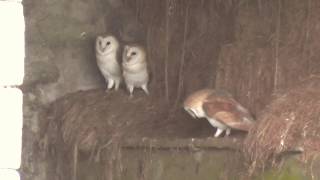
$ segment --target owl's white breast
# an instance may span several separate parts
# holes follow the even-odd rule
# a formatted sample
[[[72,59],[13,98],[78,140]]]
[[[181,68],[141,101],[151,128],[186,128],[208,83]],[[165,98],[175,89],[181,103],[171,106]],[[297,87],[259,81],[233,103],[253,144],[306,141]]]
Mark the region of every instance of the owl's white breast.
[[[224,129],[223,130],[228,128],[225,124],[221,123],[218,121],[216,119],[207,117],[208,120],[211,125],[220,129]]]
[[[121,74],[119,63],[117,61],[116,57],[112,55],[100,56],[102,55],[97,55],[97,63],[99,68],[103,75],[111,76],[112,75],[116,75],[120,76]]]
[[[148,77],[149,79],[147,69],[142,69],[141,71],[132,73],[133,72],[124,71],[123,74],[124,78],[126,82],[126,83],[131,84],[138,86],[140,86],[147,83],[148,81]]]
[[[206,118],[207,117],[206,114],[201,106],[200,107],[196,107],[192,108],[195,114],[198,118]]]

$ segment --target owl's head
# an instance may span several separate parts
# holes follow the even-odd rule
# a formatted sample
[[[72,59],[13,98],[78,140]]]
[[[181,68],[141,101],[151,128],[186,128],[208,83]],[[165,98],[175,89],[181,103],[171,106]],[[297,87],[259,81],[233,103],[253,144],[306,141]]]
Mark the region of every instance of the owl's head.
[[[204,102],[208,96],[212,93],[213,93],[213,90],[209,89],[202,89],[204,90],[200,90],[193,93],[186,98],[183,104],[185,110],[194,118],[201,118],[206,117],[206,113],[204,111],[202,107]]]
[[[202,107],[203,106],[199,106],[197,107],[184,107],[185,111],[194,118],[205,118],[206,116],[206,115]]]
[[[104,36],[106,37],[100,36],[99,35],[96,39],[96,50],[99,54],[106,55],[112,53],[116,53],[119,47],[119,43],[117,39],[113,36],[109,35],[111,36]]]
[[[146,53],[143,47],[136,45],[127,45],[124,47],[123,58],[123,64],[126,66],[128,66],[141,63],[145,63],[146,59]]]

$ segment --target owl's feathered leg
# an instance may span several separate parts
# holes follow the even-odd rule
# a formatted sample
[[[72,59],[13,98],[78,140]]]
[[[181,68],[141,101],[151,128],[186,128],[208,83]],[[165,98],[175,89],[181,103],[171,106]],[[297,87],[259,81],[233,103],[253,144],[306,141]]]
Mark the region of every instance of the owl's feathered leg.
[[[214,136],[215,137],[219,137],[219,135],[225,130],[217,128],[216,132]]]
[[[232,129],[228,128],[227,127],[225,136],[229,136],[231,132],[231,130]]]
[[[148,96],[149,94],[149,90],[148,92],[147,84],[142,85],[141,87]]]
[[[107,90],[110,90],[114,85],[114,80],[110,78],[109,80],[108,78],[108,83]]]
[[[115,81],[115,90],[117,91],[119,88],[121,82],[122,81],[118,79],[116,80]]]
[[[127,85],[127,88],[130,94],[130,98],[134,97],[133,96],[134,85],[133,87],[133,85]]]

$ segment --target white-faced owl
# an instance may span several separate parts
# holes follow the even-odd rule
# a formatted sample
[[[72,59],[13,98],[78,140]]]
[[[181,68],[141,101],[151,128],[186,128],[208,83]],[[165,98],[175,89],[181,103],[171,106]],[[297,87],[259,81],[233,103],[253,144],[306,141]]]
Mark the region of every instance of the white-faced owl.
[[[127,45],[124,48],[122,61],[123,77],[128,90],[130,93],[130,97],[132,97],[133,91],[135,87],[141,87],[147,95],[148,93],[149,95],[148,87],[149,75],[147,66],[146,53],[144,48],[138,45]]]
[[[110,36],[98,36],[96,39],[96,44],[95,48],[96,50],[96,54],[97,64],[101,72],[104,77],[107,84],[107,90],[109,90],[115,86],[115,90],[118,90],[122,78],[120,66],[118,60],[118,55],[119,43],[117,39],[113,36],[109,35]]]

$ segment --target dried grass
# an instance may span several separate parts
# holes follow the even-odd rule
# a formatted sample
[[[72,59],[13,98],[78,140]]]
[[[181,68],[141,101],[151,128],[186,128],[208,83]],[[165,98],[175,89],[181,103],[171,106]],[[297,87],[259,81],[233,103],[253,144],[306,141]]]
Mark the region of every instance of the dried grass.
[[[49,127],[46,133],[51,143],[60,145],[59,138],[61,138],[62,142],[67,149],[73,149],[74,145],[77,145],[80,151],[87,152],[98,151],[106,148],[111,144],[121,141],[122,138],[129,137],[135,137],[139,138],[148,137],[196,137],[205,136],[210,132],[211,128],[207,128],[209,132],[200,127],[206,127],[206,123],[200,123],[193,120],[181,109],[175,112],[173,119],[167,119],[170,109],[162,97],[147,96],[141,91],[136,90],[133,99],[129,99],[128,94],[124,92],[112,92],[106,93],[102,90],[91,90],[71,94],[64,97],[52,104],[47,115],[50,119]],[[184,118],[189,117],[190,122]],[[198,128],[198,132],[194,130]]]
[[[49,109],[49,112],[46,114],[50,121],[47,130],[44,134],[45,140],[42,142],[48,142],[46,149],[54,149],[55,154],[62,162],[58,162],[58,168],[63,170],[59,173],[66,177],[70,174],[71,179],[77,179],[78,169],[78,160],[81,154],[85,154],[89,162],[99,162],[104,163],[106,171],[104,175],[106,179],[112,179],[112,177],[118,175],[117,171],[121,171],[121,163],[119,159],[121,156],[120,146],[122,141],[127,138],[135,138],[142,139],[145,137],[155,137],[159,138],[166,137],[184,138],[197,137],[208,137],[213,130],[205,121],[201,122],[192,120],[181,108],[174,113],[172,118],[167,118],[169,114],[169,109],[163,97],[147,96],[141,91],[136,90],[134,96],[131,100],[125,91],[105,93],[103,89],[97,90],[83,91],[67,95],[52,104]],[[67,163],[63,163],[68,157]]]
[[[257,168],[262,168],[266,166],[270,160],[274,160],[278,156],[287,151],[302,151],[307,155],[311,155],[315,152],[319,152],[320,150],[320,102],[320,76],[312,76],[293,88],[290,88],[276,94],[273,100],[262,113],[258,115],[258,124],[249,133],[245,141],[245,154],[251,162],[252,171]]]

